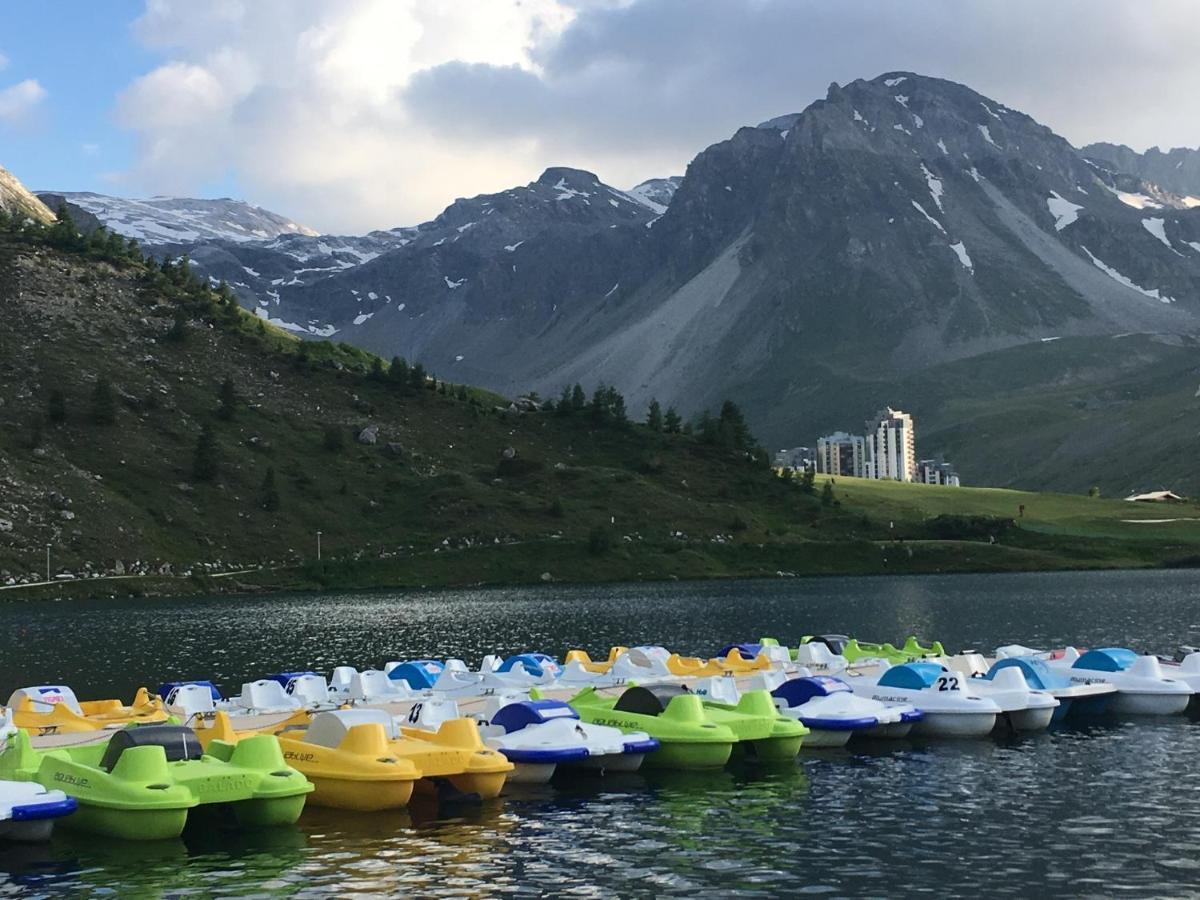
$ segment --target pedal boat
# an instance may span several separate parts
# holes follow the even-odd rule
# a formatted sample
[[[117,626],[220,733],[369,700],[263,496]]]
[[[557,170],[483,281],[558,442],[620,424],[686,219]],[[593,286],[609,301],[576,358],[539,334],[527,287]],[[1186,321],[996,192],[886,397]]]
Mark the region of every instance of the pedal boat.
[[[907,737],[914,723],[922,719],[922,713],[911,705],[891,705],[856,694],[844,680],[828,676],[811,675],[788,678],[771,691],[775,704],[782,715],[798,720],[811,731],[804,741],[804,749],[842,747],[854,736],[895,739]]]
[[[738,739],[733,753],[746,758],[766,762],[794,761],[809,730],[803,723],[796,719],[782,715],[769,691],[765,689],[739,690],[733,677],[726,675],[703,679],[684,689],[701,696],[705,711],[713,721],[729,727]]]
[[[1043,730],[1065,714],[1060,699],[1048,689],[1034,685],[1020,669],[1012,667],[987,668],[985,658],[979,653],[964,653],[943,659],[943,663],[950,671],[959,673],[970,679],[970,688],[973,693],[992,700],[1002,710],[996,726],[998,730],[1009,730],[1018,732]]]
[[[1200,713],[1200,652],[1188,648],[1175,659],[1164,659],[1160,657],[1160,662],[1163,672],[1166,677],[1186,683],[1192,688],[1194,692],[1187,709],[1188,714],[1195,716]]]
[[[313,802],[321,806],[369,811],[404,807],[413,792],[446,797],[460,795],[489,799],[498,796],[513,767],[501,754],[485,745],[474,721],[462,717],[444,722],[434,732],[403,726],[385,709],[365,707],[318,712],[307,727],[274,725],[286,760],[318,785]]]
[[[56,820],[75,812],[77,801],[60,790],[50,790],[35,782],[0,781],[0,841],[37,842],[49,840]]]
[[[1113,647],[1092,649],[1081,654],[1073,647],[1067,647],[1060,658],[1047,660],[1050,668],[1063,672],[1075,684],[1108,683],[1117,688],[1109,707],[1112,712],[1119,715],[1175,715],[1183,713],[1191,702],[1195,692],[1186,681],[1167,676],[1158,659],[1153,656],[1141,656],[1126,648]]]
[[[510,783],[546,783],[560,770],[579,768],[603,772],[632,772],[640,768],[645,755],[657,749],[659,743],[644,733],[625,734],[617,728],[583,722],[576,711],[565,702],[520,694],[489,696],[483,708],[475,717],[485,744],[503,754],[516,767],[509,779]],[[436,729],[445,718],[461,715],[455,700],[434,700],[415,704],[407,720],[422,729]]]
[[[568,652],[565,664],[555,683],[556,687],[578,689],[589,686],[600,688],[621,686],[631,683],[645,683],[653,681],[668,681],[675,678],[666,663],[672,655],[662,647],[639,646],[631,648],[615,647],[610,650],[609,660],[602,663],[592,662],[585,651],[575,650]]]
[[[1089,718],[1103,715],[1107,712],[1116,688],[1111,684],[1104,682],[1080,683],[1074,682],[1065,674],[1052,668],[1042,659],[1016,657],[997,660],[980,678],[997,682],[1008,671],[1017,671],[1030,688],[1046,692],[1060,702],[1053,712],[1050,723],[1059,722],[1067,718]],[[980,681],[972,681],[973,686],[978,686]]]
[[[677,683],[627,687],[618,697],[601,696],[593,687],[584,688],[568,702],[583,722],[618,728],[627,735],[643,733],[659,742],[658,750],[646,757],[643,767],[648,768],[684,770],[722,768],[729,760],[738,737],[728,725],[716,723],[705,708],[700,698]]]
[[[132,704],[126,705],[117,700],[79,701],[71,688],[63,685],[41,685],[21,688],[11,695],[7,703],[12,724],[35,735],[67,734],[121,728],[128,724],[157,724],[167,722],[168,715],[159,698],[151,696],[146,688],[139,689]]]
[[[890,705],[912,705],[922,712],[922,718],[912,724],[912,734],[932,737],[965,738],[986,736],[993,730],[1002,711],[995,702],[972,692],[970,685],[971,679],[959,673],[950,671],[939,663],[925,661],[904,663],[894,666],[883,663],[885,667],[878,678],[862,675],[847,677],[846,681],[855,693]]]
[[[305,777],[285,763],[277,740],[271,735],[256,735],[236,744],[214,742],[205,753],[192,730],[177,725],[150,725],[116,730],[107,741],[63,749],[36,751],[27,733],[18,734],[0,756],[0,776],[60,789],[78,803],[76,812],[62,821],[63,826],[117,839],[144,841],[179,837],[191,814],[199,808],[227,810],[237,824],[246,828],[294,824],[312,787]]]

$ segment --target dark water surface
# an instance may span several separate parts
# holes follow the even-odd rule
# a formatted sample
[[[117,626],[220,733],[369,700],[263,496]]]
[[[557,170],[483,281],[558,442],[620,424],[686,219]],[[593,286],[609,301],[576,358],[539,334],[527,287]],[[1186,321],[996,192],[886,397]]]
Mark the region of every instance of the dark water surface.
[[[297,828],[245,835],[187,833],[182,841],[154,845],[110,844],[61,832],[48,847],[0,848],[0,896],[348,896],[537,894],[582,896],[723,895],[1169,895],[1200,895],[1200,723],[1179,718],[1093,726],[1019,739],[883,744],[845,751],[804,752],[794,769],[741,768],[699,775],[660,773],[584,779],[510,791],[498,801],[373,816],[309,809]],[[560,655],[575,646],[603,656],[611,644],[660,643],[685,653],[710,654],[726,641],[772,635],[790,644],[801,634],[842,631],[870,639],[939,638],[952,649],[1020,642],[1036,646],[1117,644],[1166,653],[1200,633],[1200,573],[1150,572],[816,579],[405,593],[301,595],[195,601],[132,600],[0,605],[0,693],[32,683],[67,682],[84,698],[131,695],[138,685],[211,676],[231,692],[244,680],[283,669],[381,666],[388,659],[459,656],[476,665],[483,653],[539,649]]]

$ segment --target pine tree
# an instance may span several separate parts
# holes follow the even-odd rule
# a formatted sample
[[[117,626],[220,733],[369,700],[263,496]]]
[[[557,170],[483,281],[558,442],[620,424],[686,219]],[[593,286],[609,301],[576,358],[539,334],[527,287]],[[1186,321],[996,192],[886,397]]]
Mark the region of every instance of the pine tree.
[[[176,313],[171,327],[166,334],[166,339],[171,342],[182,343],[186,340],[188,332],[188,321],[186,315],[181,308]]]
[[[372,362],[369,376],[373,381],[380,382],[384,381],[386,377],[382,358],[375,356]]]
[[[91,415],[94,423],[105,426],[114,424],[116,417],[116,399],[111,385],[107,379],[102,376],[97,381],[93,390]]]
[[[47,407],[47,415],[50,422],[55,424],[59,424],[65,421],[67,417],[66,402],[65,394],[60,390],[56,389],[50,392]]]
[[[655,398],[650,401],[646,423],[651,430],[657,432],[662,432],[664,428],[664,420],[660,404]]]
[[[236,414],[237,398],[235,386],[232,378],[227,376],[220,386],[219,397],[220,404],[217,411],[217,417],[224,421],[232,420]]]
[[[583,410],[586,405],[586,395],[581,385],[576,383],[571,390],[570,406],[572,410],[579,411]]]
[[[669,406],[665,414],[663,421],[664,429],[667,433],[674,434],[680,433],[683,424],[680,416],[673,406]]]
[[[193,456],[192,467],[192,479],[196,482],[208,483],[216,480],[220,469],[220,462],[219,449],[210,425],[205,423],[197,440]]]
[[[702,442],[709,444],[715,444],[718,440],[718,423],[706,408],[703,412],[695,430],[698,434]]]
[[[419,389],[425,386],[427,378],[424,366],[420,363],[414,363],[410,370],[410,385],[414,388]]]
[[[393,356],[388,372],[389,379],[395,384],[401,386],[408,386],[410,375],[408,363],[402,356]]]
[[[276,485],[275,469],[268,466],[260,491],[260,504],[263,509],[269,512],[276,512],[280,507],[280,497]]]
[[[824,485],[821,495],[821,505],[828,507],[834,503],[834,494],[832,482],[827,480]]]
[[[751,436],[743,414],[737,404],[730,400],[726,400],[723,404],[718,419],[718,442],[727,449],[748,450],[753,448],[754,442]]]

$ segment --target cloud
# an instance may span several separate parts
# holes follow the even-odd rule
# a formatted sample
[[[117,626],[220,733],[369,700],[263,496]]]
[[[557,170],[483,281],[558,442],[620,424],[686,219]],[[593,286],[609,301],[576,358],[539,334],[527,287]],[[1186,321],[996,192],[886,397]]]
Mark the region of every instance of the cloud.
[[[0,90],[0,123],[19,124],[27,120],[47,96],[47,92],[36,80],[28,79]]]
[[[2,71],[8,67],[9,63],[9,59],[2,53],[0,53],[0,71]]]
[[[165,55],[164,64],[131,84],[119,99],[119,119],[138,136],[138,161],[124,176],[126,185],[151,192],[196,190],[199,184],[232,177],[256,201],[320,228],[351,231],[413,223],[434,214],[455,197],[527,182],[548,165],[577,165],[623,187],[647,177],[680,172],[695,153],[744,124],[799,110],[825,93],[826,86],[901,68],[958,80],[1038,118],[1077,144],[1105,138],[1137,145],[1200,145],[1200,120],[1188,115],[1200,84],[1200,23],[1191,0],[1070,0],[964,4],[957,0],[910,0],[904,4],[856,0],[522,0],[344,0],[335,4],[309,0],[150,0],[135,29],[141,41]]]

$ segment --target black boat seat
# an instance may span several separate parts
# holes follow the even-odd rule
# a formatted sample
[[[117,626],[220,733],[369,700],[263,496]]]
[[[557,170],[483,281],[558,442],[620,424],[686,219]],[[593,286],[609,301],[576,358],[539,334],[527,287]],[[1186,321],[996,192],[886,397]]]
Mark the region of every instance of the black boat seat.
[[[167,763],[200,758],[203,754],[203,749],[197,736],[192,729],[182,726],[165,724],[128,728],[115,732],[110,739],[100,765],[105,771],[112,771],[124,751],[132,747],[159,746],[165,750]]]

